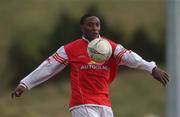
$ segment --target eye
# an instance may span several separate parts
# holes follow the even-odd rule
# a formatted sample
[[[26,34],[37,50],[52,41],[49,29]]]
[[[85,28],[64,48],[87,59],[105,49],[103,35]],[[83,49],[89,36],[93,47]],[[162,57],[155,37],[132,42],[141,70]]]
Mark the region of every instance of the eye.
[[[99,27],[100,25],[100,23],[96,23],[96,26]]]
[[[87,25],[88,27],[92,27],[94,25],[92,23],[88,23]]]

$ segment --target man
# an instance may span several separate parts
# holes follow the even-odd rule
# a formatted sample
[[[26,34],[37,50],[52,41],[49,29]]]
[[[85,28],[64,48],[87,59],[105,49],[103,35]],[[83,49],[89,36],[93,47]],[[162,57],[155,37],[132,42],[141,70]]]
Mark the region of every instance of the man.
[[[113,117],[113,114],[109,97],[109,87],[112,81],[114,80],[118,66],[123,65],[127,66],[131,68],[140,69],[146,71],[151,74],[155,79],[160,81],[165,87],[168,81],[168,76],[165,72],[158,68],[154,61],[148,62],[142,59],[140,56],[133,52],[124,48],[122,45],[114,43],[113,41],[104,37],[100,36],[99,32],[101,27],[100,23],[100,19],[94,15],[86,14],[81,18],[80,23],[81,30],[83,34],[81,38],[74,41],[59,48],[56,53],[55,53],[46,60],[36,69],[31,73],[23,79],[21,80],[19,84],[15,90],[12,94],[12,96],[20,97],[26,90],[30,90],[33,87],[47,80],[52,77],[56,74],[61,71],[68,65],[70,65],[71,72],[70,77],[72,94],[71,95],[69,107],[73,117]],[[104,63],[100,65],[93,62],[90,58],[87,53],[87,46],[90,41],[99,37],[108,40],[112,47],[112,51],[113,53],[109,60]]]

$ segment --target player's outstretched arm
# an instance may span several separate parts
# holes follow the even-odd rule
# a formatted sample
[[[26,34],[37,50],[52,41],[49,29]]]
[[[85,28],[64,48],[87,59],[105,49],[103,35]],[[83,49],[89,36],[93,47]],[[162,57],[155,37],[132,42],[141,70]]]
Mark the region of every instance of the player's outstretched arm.
[[[34,87],[46,81],[51,78],[59,72],[63,70],[68,64],[66,55],[64,49],[63,45],[62,47],[58,49],[56,53],[51,56],[46,60],[39,65],[36,69],[24,78],[22,79],[16,88],[11,95],[12,99],[15,95],[15,97],[19,97],[27,90],[29,90]]]
[[[164,71],[157,67],[156,63],[153,61],[149,62],[145,60],[140,56],[134,52],[129,50],[127,50],[123,47],[120,45],[118,45],[115,51],[115,56],[116,60],[119,65],[123,65],[127,66],[131,68],[139,69],[149,72],[153,77],[155,79],[159,81],[165,86],[166,86],[169,80],[168,78],[168,74]]]
[[[156,66],[156,68],[155,66],[152,70],[152,75],[154,78],[155,79],[159,81],[165,86],[167,85],[167,83],[169,80],[168,74],[164,71]]]

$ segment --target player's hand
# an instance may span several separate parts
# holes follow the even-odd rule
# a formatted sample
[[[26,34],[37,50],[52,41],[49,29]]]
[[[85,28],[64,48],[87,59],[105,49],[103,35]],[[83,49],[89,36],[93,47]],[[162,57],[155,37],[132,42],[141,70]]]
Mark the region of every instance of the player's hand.
[[[168,74],[164,71],[157,67],[153,68],[152,72],[152,76],[155,77],[153,78],[159,81],[165,86],[166,86],[169,80],[169,78]]]
[[[19,97],[27,90],[26,87],[22,86],[23,85],[18,85],[15,90],[11,93],[11,98],[13,99],[15,97]]]

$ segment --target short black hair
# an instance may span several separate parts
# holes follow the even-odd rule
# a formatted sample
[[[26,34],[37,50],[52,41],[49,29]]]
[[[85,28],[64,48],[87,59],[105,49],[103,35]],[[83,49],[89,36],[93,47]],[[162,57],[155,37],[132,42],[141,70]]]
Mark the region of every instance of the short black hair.
[[[88,13],[84,15],[83,15],[80,20],[80,25],[83,25],[86,19],[87,18],[92,16],[96,16],[96,17],[98,16]]]

